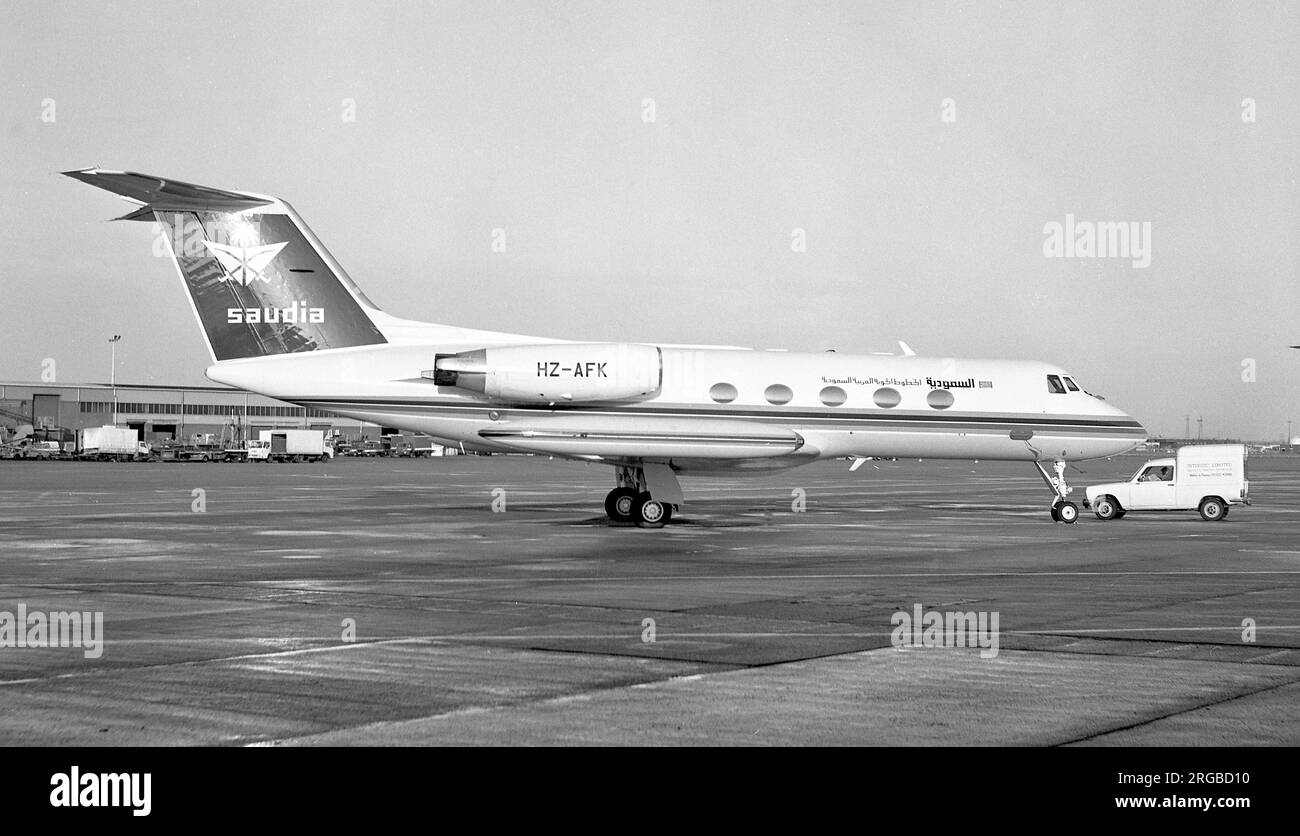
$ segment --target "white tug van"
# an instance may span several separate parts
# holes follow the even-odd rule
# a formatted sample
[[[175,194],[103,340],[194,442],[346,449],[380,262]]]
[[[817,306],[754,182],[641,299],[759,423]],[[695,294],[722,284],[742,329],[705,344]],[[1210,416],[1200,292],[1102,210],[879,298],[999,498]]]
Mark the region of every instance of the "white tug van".
[[[1085,507],[1091,507],[1100,520],[1120,519],[1130,511],[1198,510],[1203,520],[1214,521],[1227,517],[1230,505],[1249,504],[1246,465],[1247,450],[1243,444],[1186,446],[1178,449],[1175,457],[1148,460],[1129,481],[1092,486],[1086,489]]]

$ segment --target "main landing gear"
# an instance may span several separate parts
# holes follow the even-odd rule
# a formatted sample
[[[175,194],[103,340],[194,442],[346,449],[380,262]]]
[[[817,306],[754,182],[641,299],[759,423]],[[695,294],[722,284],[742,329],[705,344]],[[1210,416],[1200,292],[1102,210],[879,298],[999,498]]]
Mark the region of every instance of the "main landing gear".
[[[682,499],[675,475],[667,465],[646,465],[642,467],[617,466],[616,470],[618,486],[607,495],[604,505],[607,516],[613,521],[634,523],[641,528],[662,528],[670,521],[677,504]]]
[[[1053,464],[1056,476],[1050,476],[1040,461],[1034,461],[1035,466],[1054,496],[1050,511],[1053,521],[1069,524],[1075,523],[1079,515],[1079,509],[1077,505],[1067,499],[1071,489],[1066,483],[1064,476],[1066,462],[1062,460],[1056,460]]]

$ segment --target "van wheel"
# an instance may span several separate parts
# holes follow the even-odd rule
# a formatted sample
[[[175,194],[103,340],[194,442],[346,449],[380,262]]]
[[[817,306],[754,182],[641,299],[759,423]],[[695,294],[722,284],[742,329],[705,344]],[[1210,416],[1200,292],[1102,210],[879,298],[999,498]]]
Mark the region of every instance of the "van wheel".
[[[1207,497],[1202,500],[1198,508],[1198,510],[1202,518],[1207,521],[1217,521],[1222,519],[1226,514],[1225,510],[1226,506],[1221,499],[1214,497]]]
[[[1094,512],[1097,518],[1101,520],[1109,520],[1117,518],[1119,514],[1119,508],[1113,497],[1107,495],[1098,499],[1094,507]]]

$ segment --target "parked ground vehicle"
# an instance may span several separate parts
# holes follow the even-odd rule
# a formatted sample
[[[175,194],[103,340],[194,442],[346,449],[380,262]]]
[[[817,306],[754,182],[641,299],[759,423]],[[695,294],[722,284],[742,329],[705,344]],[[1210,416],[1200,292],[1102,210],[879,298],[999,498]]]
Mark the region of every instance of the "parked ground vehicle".
[[[1177,450],[1175,457],[1148,460],[1128,482],[1111,483],[1087,487],[1084,505],[1093,509],[1097,517],[1104,520],[1121,518],[1130,511],[1197,510],[1204,520],[1213,521],[1224,519],[1232,505],[1249,504],[1249,485],[1246,468],[1247,450],[1243,444],[1185,446]]]
[[[247,461],[249,453],[248,447],[232,443],[221,448],[219,460],[226,462],[242,462]]]
[[[209,462],[221,460],[221,450],[216,447],[188,444],[176,444],[169,446],[168,451],[160,457],[165,461],[198,462]]]
[[[400,457],[427,457],[433,455],[434,442],[432,438],[417,434],[390,434],[383,437],[382,442],[385,451],[381,455]]]
[[[319,430],[264,430],[259,432],[259,440],[249,442],[247,455],[248,461],[259,462],[275,461],[280,462],[325,461],[332,457],[334,450],[325,444],[324,433]]]
[[[128,461],[149,460],[152,456],[152,448],[148,443],[140,441],[136,430],[128,428],[107,425],[98,427],[88,427],[77,431],[76,456],[82,459]]]
[[[62,458],[63,452],[60,443],[56,441],[43,441],[28,437],[16,440],[5,446],[3,453],[4,458],[33,459],[46,460]]]

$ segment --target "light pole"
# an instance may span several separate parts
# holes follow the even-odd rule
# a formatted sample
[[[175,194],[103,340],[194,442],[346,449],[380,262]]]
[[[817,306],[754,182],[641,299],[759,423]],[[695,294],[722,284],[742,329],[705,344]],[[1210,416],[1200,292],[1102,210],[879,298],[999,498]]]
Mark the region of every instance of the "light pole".
[[[112,422],[115,426],[117,422],[116,416],[117,408],[117,394],[115,386],[115,371],[116,367],[115,356],[117,343],[121,341],[121,335],[114,335],[108,341],[110,345],[111,353],[110,382],[113,398],[113,407]]]
[[[113,335],[108,341],[110,345],[111,351],[110,382],[111,387],[115,385],[115,355],[116,345],[121,339],[121,335]]]

